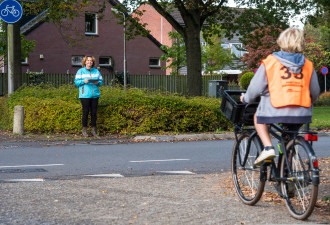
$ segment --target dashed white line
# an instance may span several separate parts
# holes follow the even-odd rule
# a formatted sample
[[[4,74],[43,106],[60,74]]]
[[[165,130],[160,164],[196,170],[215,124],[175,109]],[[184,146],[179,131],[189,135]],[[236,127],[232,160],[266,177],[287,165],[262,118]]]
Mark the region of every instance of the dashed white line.
[[[190,171],[156,171],[159,173],[175,174],[190,174],[192,175],[197,174]]]
[[[44,179],[40,178],[37,178],[33,179],[5,179],[1,181],[10,182],[41,182],[45,181]]]
[[[148,160],[134,161],[128,161],[130,162],[137,163],[152,162],[162,162],[177,161],[187,161],[191,159],[165,159],[163,160]]]
[[[119,177],[117,178],[121,177],[125,177],[120,174],[95,174],[93,175],[86,175],[84,176],[93,177],[103,177],[116,178]]]
[[[65,164],[46,164],[42,165],[24,165],[8,166],[0,166],[0,170],[2,168],[14,168],[29,167],[45,167],[58,166],[62,166]]]

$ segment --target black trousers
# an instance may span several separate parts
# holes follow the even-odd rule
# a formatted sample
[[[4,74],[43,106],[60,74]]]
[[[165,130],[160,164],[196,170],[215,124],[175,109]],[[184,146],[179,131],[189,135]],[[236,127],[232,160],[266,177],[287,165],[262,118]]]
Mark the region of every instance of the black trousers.
[[[89,111],[91,112],[91,125],[92,127],[96,127],[97,112],[98,102],[99,98],[80,98],[80,99],[82,106],[83,113],[82,116],[82,123],[83,127],[87,127],[88,123],[88,119]]]

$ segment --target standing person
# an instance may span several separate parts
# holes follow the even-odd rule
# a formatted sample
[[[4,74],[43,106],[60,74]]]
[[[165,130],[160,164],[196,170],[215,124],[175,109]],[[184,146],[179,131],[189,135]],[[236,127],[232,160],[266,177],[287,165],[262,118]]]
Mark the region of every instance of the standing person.
[[[263,60],[261,65],[252,79],[245,95],[241,96],[242,103],[253,103],[257,97],[261,97],[260,102],[254,117],[254,124],[260,138],[264,146],[264,149],[255,161],[254,165],[261,165],[264,160],[271,159],[276,157],[274,148],[272,144],[268,130],[267,124],[276,123],[283,123],[296,130],[303,124],[307,123],[311,123],[312,113],[312,103],[316,100],[320,93],[320,89],[316,72],[315,72],[312,62],[305,58],[302,53],[305,47],[304,34],[302,30],[295,28],[288,28],[279,35],[277,42],[282,51],[273,53]]]
[[[95,58],[92,56],[85,56],[82,61],[82,68],[77,71],[75,79],[75,83],[79,88],[79,98],[81,102],[83,111],[82,118],[82,127],[83,125],[82,133],[84,137],[88,137],[87,130],[89,110],[91,113],[91,124],[92,128],[91,132],[94,137],[99,138],[96,131],[96,126],[97,112],[98,102],[100,95],[99,87],[103,84],[103,79],[100,72],[94,68],[95,64]]]

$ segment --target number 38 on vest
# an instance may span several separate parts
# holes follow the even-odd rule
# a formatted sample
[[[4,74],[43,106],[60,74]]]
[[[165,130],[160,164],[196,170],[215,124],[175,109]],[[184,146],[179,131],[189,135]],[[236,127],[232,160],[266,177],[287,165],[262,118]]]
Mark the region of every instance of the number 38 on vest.
[[[270,95],[271,104],[276,108],[290,106],[295,106],[310,107],[311,105],[310,91],[309,90],[310,82],[313,70],[313,66],[312,62],[305,58],[305,64],[299,74],[295,74],[289,71],[288,68],[281,64],[275,56],[269,55],[266,59],[261,62],[265,65],[268,82],[268,86]]]

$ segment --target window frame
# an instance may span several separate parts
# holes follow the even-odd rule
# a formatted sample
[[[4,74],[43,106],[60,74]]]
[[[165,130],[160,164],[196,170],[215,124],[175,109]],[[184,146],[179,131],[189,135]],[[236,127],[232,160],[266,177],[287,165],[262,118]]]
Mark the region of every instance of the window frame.
[[[82,66],[81,63],[84,57],[84,55],[72,55],[71,58],[71,65],[74,66],[80,66],[81,67]],[[74,57],[80,57],[80,59],[79,63],[74,63],[73,60]]]
[[[161,67],[161,63],[160,58],[156,57],[150,57],[149,60],[149,67],[152,68],[160,68]],[[156,65],[151,65],[150,61],[151,63],[151,60],[157,60],[158,62],[158,64]]]
[[[85,35],[98,35],[98,14],[93,12],[85,12],[85,24],[84,22],[85,28]],[[87,27],[86,22],[87,24],[86,17],[88,15],[92,15],[94,16],[94,20],[92,26],[94,23],[95,32],[93,32],[87,31]]]
[[[221,43],[221,47],[224,49],[231,49],[230,44],[231,43]]]
[[[28,65],[28,57],[25,57],[24,60],[21,60],[21,64],[24,65]]]
[[[113,65],[113,58],[110,56],[99,56],[99,65],[101,67],[112,67]],[[109,64],[101,64],[101,59],[100,61],[101,58],[105,58],[109,59]]]

